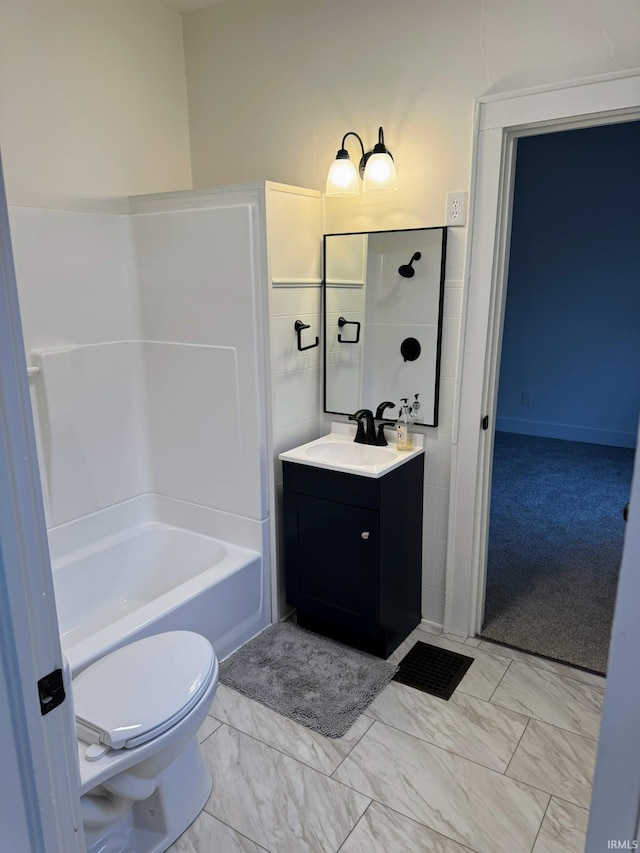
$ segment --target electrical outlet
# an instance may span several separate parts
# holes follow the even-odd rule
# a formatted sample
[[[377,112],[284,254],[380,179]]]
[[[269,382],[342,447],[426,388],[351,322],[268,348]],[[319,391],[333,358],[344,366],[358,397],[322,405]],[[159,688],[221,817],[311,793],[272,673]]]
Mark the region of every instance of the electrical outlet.
[[[446,204],[446,209],[445,224],[448,226],[462,226],[466,225],[466,220],[468,193],[463,191],[458,192],[451,192],[447,193]]]
[[[531,404],[531,392],[525,391],[524,390],[521,394],[521,405],[526,406],[530,406]]]

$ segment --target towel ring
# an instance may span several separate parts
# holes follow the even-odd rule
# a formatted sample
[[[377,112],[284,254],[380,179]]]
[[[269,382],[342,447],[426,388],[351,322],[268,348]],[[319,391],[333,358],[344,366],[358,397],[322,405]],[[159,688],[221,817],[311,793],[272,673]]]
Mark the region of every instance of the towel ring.
[[[342,315],[338,320],[338,325],[341,329],[346,325],[356,325],[356,335],[355,339],[351,340],[344,340],[341,334],[338,334],[338,342],[342,343],[351,344],[355,344],[359,343],[360,337],[360,333],[361,323],[357,321],[350,321],[346,320]]]
[[[300,320],[296,320],[294,327],[297,334],[297,347],[298,351],[304,351],[313,348],[317,347],[319,344],[319,337],[317,336],[315,337],[315,341],[313,344],[306,346],[302,346],[302,331],[310,328],[310,325],[304,323]]]

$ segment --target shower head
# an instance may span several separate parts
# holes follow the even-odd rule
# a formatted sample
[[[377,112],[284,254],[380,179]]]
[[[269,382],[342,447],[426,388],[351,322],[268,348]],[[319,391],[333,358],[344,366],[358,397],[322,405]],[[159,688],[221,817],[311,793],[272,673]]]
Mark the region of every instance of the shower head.
[[[421,258],[421,252],[415,252],[410,260],[409,264],[401,265],[398,269],[398,273],[402,276],[406,278],[410,278],[415,275],[415,271],[413,268],[413,263]]]

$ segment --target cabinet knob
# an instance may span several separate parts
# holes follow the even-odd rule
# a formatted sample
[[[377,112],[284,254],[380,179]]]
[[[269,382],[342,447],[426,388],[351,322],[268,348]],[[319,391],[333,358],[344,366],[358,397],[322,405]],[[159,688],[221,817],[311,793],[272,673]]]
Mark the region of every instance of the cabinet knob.
[[[370,536],[370,532],[368,531],[363,531],[361,534],[361,538],[365,540],[368,540]]]

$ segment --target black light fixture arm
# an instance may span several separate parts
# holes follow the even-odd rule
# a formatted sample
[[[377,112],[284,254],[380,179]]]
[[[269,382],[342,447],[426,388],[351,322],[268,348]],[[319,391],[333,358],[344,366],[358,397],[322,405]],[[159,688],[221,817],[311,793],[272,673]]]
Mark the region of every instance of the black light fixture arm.
[[[348,131],[344,136],[342,140],[340,152],[338,152],[339,156],[342,151],[346,152],[345,146],[346,140],[348,136],[355,136],[359,141],[362,152],[362,157],[366,156],[365,155],[365,151],[363,142],[360,136],[356,132]]]
[[[378,140],[372,151],[365,154],[364,162],[366,162],[372,154],[388,154],[392,161],[394,159],[390,151],[386,147],[384,141],[384,134],[383,129],[380,125],[379,129]]]
[[[356,137],[360,145],[362,153],[359,165],[360,176],[362,177],[364,170],[364,166],[366,162],[366,156],[363,142],[360,136],[356,133],[352,131],[348,131],[344,136],[342,140],[341,147],[336,156],[336,160],[345,159],[350,159],[349,154],[345,146],[347,137],[352,136]]]
[[[364,145],[362,139],[356,132],[350,131],[346,133],[343,137],[340,150],[337,152],[336,159],[349,159],[349,154],[345,146],[347,137],[352,136],[356,137],[361,147],[362,155],[359,164],[359,169],[360,177],[363,177],[367,162],[373,154],[387,154],[393,159],[391,154],[386,147],[384,143],[384,135],[383,128],[379,127],[378,141],[371,151],[365,151]]]
[[[379,130],[379,134],[378,143],[375,145],[372,153],[389,153],[386,148],[384,144],[384,136],[383,129],[380,125]]]

